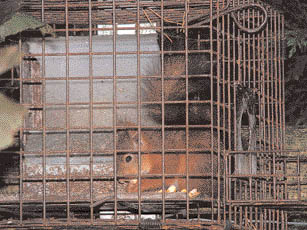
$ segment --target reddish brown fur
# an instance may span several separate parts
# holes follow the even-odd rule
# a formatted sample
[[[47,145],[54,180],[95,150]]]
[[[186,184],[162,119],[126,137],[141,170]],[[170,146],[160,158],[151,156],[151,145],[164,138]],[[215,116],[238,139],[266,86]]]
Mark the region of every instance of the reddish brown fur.
[[[189,178],[189,191],[195,188],[202,193],[210,196],[212,193],[211,175],[212,169],[210,146],[211,148],[211,138],[210,131],[198,131],[194,132],[190,132],[189,148],[191,151],[189,154],[189,175],[206,176],[205,178]],[[148,153],[153,151],[155,146],[155,151],[162,151],[157,147],[161,137],[159,133],[148,135],[142,132],[141,141],[141,160],[142,164],[141,171],[142,175],[151,175],[162,174],[162,156],[161,152],[157,153]],[[175,154],[168,151],[165,154],[165,175],[173,174],[182,175],[182,176],[186,175],[186,155],[184,151],[179,152]],[[133,176],[136,180],[138,173],[138,155],[136,154],[128,153],[123,155],[118,156],[117,161],[118,176]],[[185,136],[183,131],[174,131],[167,134],[165,145],[166,150],[169,149],[185,150]],[[162,188],[162,177],[158,178],[153,178],[141,179],[141,191],[148,191],[157,190]],[[138,147],[137,136],[138,136],[136,131],[126,131],[126,136],[119,138],[119,141],[126,141],[124,149],[131,147],[137,152]],[[165,180],[165,189],[172,185],[176,186],[178,192],[186,188],[186,179],[177,177],[167,178]],[[138,191],[138,183],[134,183],[129,180],[127,191],[130,193]],[[213,170],[213,175],[217,177],[217,157],[214,153]],[[215,194],[217,191],[217,184],[215,179],[214,181],[213,186]],[[216,137],[214,137],[214,149],[217,149]],[[207,152],[196,153],[191,150],[202,150]],[[131,157],[130,161],[126,162],[126,157]],[[221,176],[223,171],[222,164],[222,158],[221,161]]]
[[[193,125],[206,124],[210,124],[211,120],[211,106],[209,102],[211,98],[211,86],[209,77],[200,76],[198,75],[208,74],[210,69],[207,63],[208,59],[204,56],[198,55],[189,55],[188,64],[184,55],[171,55],[164,59],[164,75],[163,88],[162,86],[162,78],[142,78],[142,95],[141,97],[143,101],[157,102],[161,102],[162,94],[162,88],[163,90],[164,100],[171,102],[164,104],[164,121],[166,125],[181,125],[185,124],[186,116],[189,116],[189,124]],[[149,116],[156,122],[160,124],[162,123],[162,106],[158,104],[149,104],[144,106],[146,109]],[[186,104],[184,102],[187,98],[186,89],[187,81],[185,73],[186,73],[186,64],[189,66],[188,85],[188,99],[194,103],[189,103],[189,112],[186,114]],[[153,63],[152,71],[148,71],[148,75],[153,76],[160,76],[162,70],[158,68],[158,64]],[[173,103],[173,101],[181,102],[183,103]],[[198,104],[197,101],[203,101]]]
[[[185,60],[183,56],[179,57],[170,58],[165,61],[164,68],[164,75],[167,79],[164,80],[164,96],[165,100],[171,100],[178,99],[178,94],[180,98],[184,98],[185,94],[185,78],[177,78],[185,74]],[[143,97],[146,101],[160,101],[162,93],[161,80],[152,80],[145,81],[144,90],[145,91]],[[154,66],[151,75],[160,75],[160,70]],[[159,113],[162,111],[156,111]]]

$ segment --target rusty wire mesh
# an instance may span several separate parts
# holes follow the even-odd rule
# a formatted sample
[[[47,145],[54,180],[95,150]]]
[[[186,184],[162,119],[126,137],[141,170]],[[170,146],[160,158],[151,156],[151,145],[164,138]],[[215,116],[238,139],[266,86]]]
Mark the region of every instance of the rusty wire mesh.
[[[23,226],[41,227],[54,226],[121,226],[129,229],[141,227],[207,229],[223,229],[231,226],[235,229],[287,229],[287,207],[299,204],[304,205],[303,185],[301,168],[305,163],[304,159],[294,152],[290,154],[284,147],[285,130],[284,103],[283,17],[278,13],[253,1],[50,1],[24,1],[22,5],[23,11],[53,26],[57,38],[48,37],[44,38],[32,31],[20,34],[27,41],[19,44],[27,50],[25,58],[19,69],[20,99],[30,112],[20,133],[22,144],[17,152],[20,156],[17,175],[6,176],[9,185],[2,191],[1,209],[4,217],[0,223],[2,227]],[[253,105],[248,117],[240,117],[239,110],[251,96]],[[178,188],[176,192],[165,192],[172,184]],[[186,195],[194,188],[198,189],[194,196]],[[143,221],[148,217],[154,220]]]

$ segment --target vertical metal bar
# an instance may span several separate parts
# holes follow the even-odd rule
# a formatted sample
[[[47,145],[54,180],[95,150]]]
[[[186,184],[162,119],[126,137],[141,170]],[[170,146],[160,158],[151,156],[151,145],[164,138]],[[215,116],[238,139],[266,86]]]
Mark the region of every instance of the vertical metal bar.
[[[256,75],[256,61],[257,57],[256,52],[256,35],[254,34],[252,34],[252,58],[253,64],[252,62],[253,68],[252,67],[253,71],[253,77],[252,84],[253,82],[252,86],[253,88],[257,88],[258,87]],[[252,13],[252,24],[255,28],[256,27],[256,23],[255,19],[256,15],[255,16],[255,11],[253,8]]]
[[[239,68],[242,66],[243,68],[243,74],[242,78],[243,78],[242,80],[244,85],[247,86],[247,82],[248,84],[249,82],[246,75],[247,68],[246,65],[246,44],[247,40],[246,37],[246,33],[242,33],[242,44],[243,48],[242,53],[243,54],[242,61],[243,62],[242,65],[240,61],[240,65],[241,64]],[[245,23],[246,19],[246,14],[244,9],[242,12],[242,16],[243,26],[246,27]],[[239,10],[238,15],[240,15],[240,11]],[[245,1],[244,2],[245,4]]]
[[[251,42],[254,37],[254,33],[252,36],[252,38],[250,33],[248,33],[247,36],[247,50],[248,48],[247,55],[248,55],[247,60],[247,71],[248,75],[247,78],[248,84],[246,85],[250,88],[255,88],[252,86],[252,82],[250,81],[254,80],[251,76]],[[253,160],[257,160],[257,158],[254,158],[252,155],[256,153],[250,153],[248,154],[250,170],[250,174],[252,174],[253,163],[257,165],[257,162],[253,162]],[[256,179],[251,176],[251,177],[249,177],[249,181],[250,187],[249,186],[250,194],[250,200],[252,200],[252,186],[253,178],[254,180]],[[248,7],[247,13],[247,28],[250,28],[250,23],[251,13],[249,8]],[[254,23],[254,17],[252,17],[252,25],[255,26]],[[246,20],[243,21],[245,27],[245,22]],[[250,0],[248,0],[248,5],[250,2]],[[256,83],[254,81],[254,83],[253,85]],[[254,10],[251,11],[254,12]],[[245,42],[244,43],[245,45]]]
[[[287,211],[283,211],[285,212],[285,228],[286,226],[285,230],[288,230],[288,223],[287,225],[288,221],[288,212]]]
[[[264,51],[265,46],[264,43],[265,29],[264,29],[261,34],[261,36],[259,39],[260,44],[261,46],[259,50],[261,49],[261,73],[262,71],[261,80],[261,89],[262,103],[262,107],[261,109],[262,113],[261,113],[263,128],[262,126],[263,138],[263,150],[267,150],[267,146],[266,124],[266,117],[265,97],[265,56],[265,49]],[[258,17],[263,20],[263,16],[262,18],[258,12]]]
[[[256,229],[260,229],[260,222],[259,218],[258,207],[255,207],[255,225]]]
[[[248,49],[247,53],[248,75],[248,87],[252,87],[252,83],[251,70],[251,45],[252,37],[255,36],[250,34],[250,33],[247,34],[247,38],[248,44],[247,42]],[[250,28],[250,18],[252,17],[253,21],[254,19],[251,15],[250,9],[248,9],[247,15],[247,28]],[[250,0],[248,0],[248,5],[250,2]],[[254,23],[251,24],[254,26]],[[244,20],[244,24],[245,22],[246,20]],[[250,154],[251,156],[251,153]],[[251,157],[250,158],[251,160]]]
[[[288,223],[287,216],[287,212],[283,210],[281,210],[281,214],[282,222],[281,230],[288,230]]]
[[[90,106],[89,110],[90,128],[90,134],[89,138],[90,146],[90,205],[90,214],[91,224],[93,224],[94,220],[94,211],[92,206],[93,204],[93,153],[93,104],[93,58],[92,54],[93,50],[92,37],[92,1],[90,0],[89,1],[88,5],[89,9],[89,90]]]
[[[258,181],[259,180],[255,179],[255,200],[259,200],[260,199],[259,195],[260,191],[259,193],[258,188],[260,185],[258,185]]]
[[[242,37],[241,30],[239,29],[237,29],[237,39],[238,55],[238,61],[237,59],[238,67],[238,79],[237,79],[239,83],[243,83],[241,82],[245,80],[243,79],[242,78],[242,68],[241,70],[242,64],[242,44],[241,46],[242,41]],[[238,17],[240,17],[240,13],[238,11]],[[244,84],[246,83],[244,82],[243,82]],[[244,43],[244,40],[243,41]]]
[[[113,146],[114,150],[113,161],[114,184],[114,221],[116,226],[118,220],[117,215],[118,205],[117,196],[117,163],[116,165],[117,159],[117,78],[117,72],[116,68],[117,64],[116,57],[117,53],[116,52],[116,38],[117,34],[116,17],[116,5],[115,0],[113,0],[112,3],[112,10],[113,42],[112,58],[113,62]]]
[[[274,71],[275,89],[275,98],[274,102],[275,108],[275,131],[276,145],[276,149],[280,150],[280,143],[279,126],[280,121],[279,120],[279,113],[280,113],[278,105],[279,105],[278,88],[279,83],[278,80],[278,58],[277,54],[278,50],[278,43],[277,45],[278,40],[277,19],[277,13],[278,12],[274,11]]]
[[[234,141],[233,140],[234,149],[232,150],[237,150],[237,133],[236,114],[236,98],[235,100],[236,90],[235,83],[237,79],[236,78],[236,61],[237,63],[236,56],[237,58],[236,49],[237,48],[236,41],[236,26],[234,22],[232,22],[232,36],[233,34],[232,41],[232,47],[233,51],[232,60],[232,77],[233,83],[232,81],[233,93],[233,102],[232,100],[233,106],[230,105],[232,105],[231,103],[229,104],[230,108],[232,107],[233,111],[233,133],[234,133],[233,137]],[[237,159],[236,154],[232,156],[235,160]],[[232,97],[230,95],[230,88],[229,91],[229,95],[230,101]],[[234,181],[236,185],[237,178],[232,179],[234,180]],[[237,173],[238,168],[235,168],[235,173]],[[231,19],[228,15],[228,20],[230,21]],[[238,190],[234,189],[235,193],[234,191],[235,194],[236,192]],[[231,84],[231,81],[229,81],[229,84]],[[229,76],[229,80],[231,79]],[[230,138],[231,139],[232,139],[231,135]],[[236,4],[234,3],[233,3],[234,5]],[[230,116],[231,118],[231,113]]]
[[[248,199],[248,188],[249,182],[244,182],[244,194],[245,192],[244,197],[243,199],[246,200]]]
[[[237,48],[237,54],[234,59],[237,61],[235,62],[234,63],[234,69],[236,69],[236,64],[238,65],[237,70],[237,79],[234,78],[234,107],[233,105],[234,111],[234,127],[235,145],[235,150],[239,151],[237,144],[237,131],[238,129],[236,120],[237,112],[236,114],[237,108],[237,99],[236,95],[237,95],[236,87],[236,83],[242,83],[242,75],[241,71],[242,61],[242,53],[241,40],[241,36],[240,29],[237,29],[237,28],[234,22],[233,21],[234,27],[234,33],[235,35],[237,31],[237,35],[236,39],[237,43],[235,47]],[[235,172],[238,173],[242,173],[242,168],[238,168],[236,167],[241,166],[236,162],[238,162],[239,154],[236,154],[235,157]],[[240,13],[238,11],[238,17],[240,17]],[[235,74],[232,76],[236,76]]]
[[[161,89],[162,87],[161,94],[162,99],[161,97],[162,119],[162,221],[165,222],[165,99],[165,95],[164,88],[165,90],[164,83],[164,19],[164,0],[162,0],[161,3],[161,21],[160,19],[161,27]]]
[[[140,1],[137,1],[137,21],[136,25],[137,45],[137,116],[138,136],[138,157],[139,161],[138,174],[138,214],[139,222],[141,219],[141,170],[142,166],[141,153],[141,79],[140,74],[141,76],[140,69]]]
[[[186,94],[185,103],[186,119],[185,123],[186,137],[186,189],[187,193],[186,194],[186,198],[187,220],[189,220],[189,216],[190,212],[189,207],[189,195],[188,197],[189,189],[189,95],[188,91],[189,83],[188,79],[189,73],[188,62],[189,64],[188,57],[189,53],[188,52],[188,20],[189,2],[185,0],[185,23],[184,21],[185,27],[185,80],[186,86],[185,90]]]
[[[270,229],[275,230],[275,209],[271,209],[271,221],[272,225],[271,223],[272,228]]]
[[[244,208],[244,223],[246,230],[248,227],[248,223],[249,225],[248,220],[249,222],[248,215],[248,208],[246,205]]]
[[[265,93],[266,102],[267,114],[265,117],[267,121],[267,131],[268,149],[271,150],[272,150],[271,124],[270,115],[271,114],[270,107],[270,72],[269,53],[269,48],[270,46],[268,38],[269,36],[269,26],[267,23],[265,31],[266,36],[265,38],[266,41],[264,49],[265,49],[265,56],[266,74],[264,81],[265,83],[266,95]],[[269,165],[271,165],[270,163],[269,161]]]
[[[271,218],[271,210],[269,209],[265,209],[266,216],[265,219],[265,228],[266,230],[270,230]]]
[[[280,116],[280,121],[281,125],[280,129],[281,133],[281,147],[282,151],[284,149],[285,139],[285,96],[284,75],[284,25],[283,16],[279,14],[279,68],[280,72],[279,77],[279,96]],[[284,190],[284,199],[288,199],[288,197],[287,180],[286,179]],[[284,159],[283,166],[284,175],[288,175],[286,173],[287,168],[286,161]]]
[[[273,11],[274,10],[270,9],[271,20],[270,33],[270,74],[271,78],[270,83],[271,83],[270,87],[271,93],[270,97],[271,99],[271,119],[270,124],[271,122],[272,142],[272,149],[275,150],[277,146],[276,143],[276,139],[275,126],[274,128],[275,122],[275,117],[277,117],[278,116],[274,116],[275,112],[274,104],[276,104],[276,97],[274,97],[274,88],[275,90],[274,83],[274,61],[276,57],[275,55],[274,57],[274,51],[273,47],[274,43],[273,44],[274,40],[273,40],[276,35],[276,29],[274,34],[274,22],[273,17],[274,19]],[[277,196],[276,191],[276,153],[277,152],[273,151],[273,160],[272,164],[273,170],[273,199],[276,199]]]
[[[282,149],[284,149],[285,141],[285,72],[284,68],[285,50],[285,44],[284,37],[285,39],[284,28],[284,17],[285,16],[281,15],[281,21],[280,19],[281,25],[281,31],[280,29],[281,38],[280,36],[281,48],[280,46],[281,53],[280,57],[281,61],[281,67],[280,65],[281,71],[280,79],[281,83],[281,89],[282,93],[281,100],[282,100],[281,105],[281,111],[282,117],[281,121],[282,125],[282,132],[281,136],[282,142]],[[288,230],[288,222],[287,213],[286,211],[282,211],[282,215],[283,221],[285,228],[283,226],[282,230],[286,229],[287,230]],[[288,199],[288,192],[287,183],[286,181],[285,188],[285,199]],[[287,175],[286,172],[287,165],[285,163],[284,166],[285,175]]]
[[[226,118],[226,91],[225,87],[226,83],[226,66],[226,62],[225,58],[226,54],[225,48],[226,50],[225,43],[226,43],[225,38],[225,33],[222,33],[222,83],[223,107],[223,144],[223,158],[224,165],[223,163],[224,168],[223,175],[223,189],[222,200],[223,204],[225,204],[226,198],[228,194],[228,192],[225,186],[227,186],[228,185],[226,177],[227,170],[228,170],[226,158],[226,136],[227,132],[226,131],[227,127]],[[223,205],[223,222],[225,226],[226,224],[226,206],[227,205]],[[225,16],[223,16],[222,19],[222,26],[223,30],[226,30],[225,21]],[[225,3],[223,0],[222,6],[223,8],[225,7]],[[230,31],[226,31],[227,35]],[[228,62],[229,64],[229,60],[228,58]],[[229,86],[229,81],[228,84]]]
[[[282,210],[277,209],[277,221],[276,219],[277,223],[277,230],[281,230],[282,228],[283,223],[282,222],[281,218]]]
[[[259,216],[260,221],[259,225],[261,226],[258,228],[262,230],[263,228],[263,209],[259,209],[260,215],[259,213],[260,217]]]
[[[261,46],[259,50],[261,50],[261,76],[261,86],[261,113],[260,113],[262,120],[262,125],[261,129],[263,137],[261,141],[263,141],[263,150],[267,150],[267,146],[266,127],[266,116],[265,97],[265,81],[266,77],[265,72],[265,53],[264,46],[265,48],[264,42],[265,30],[263,30],[261,34],[261,37],[259,37],[260,46]],[[261,195],[262,193],[262,199],[264,199],[265,198],[266,188],[265,184],[266,182],[262,180],[262,190]],[[262,162],[263,164],[262,169],[262,173],[266,173],[265,164],[266,166],[265,158]],[[258,17],[263,20],[263,17],[260,16],[260,13],[258,13]]]
[[[19,150],[19,224],[22,225],[23,225],[23,177],[24,179],[23,170],[23,165],[24,149],[23,144],[25,144],[21,141],[20,141]],[[19,62],[19,74],[20,96],[19,98],[20,104],[23,104],[23,96],[24,98],[23,87],[24,70],[22,67],[23,59],[24,58],[20,57]],[[24,140],[24,131],[25,123],[24,121],[23,126],[20,130],[20,140]],[[19,38],[19,51],[21,51],[22,47],[21,35]],[[27,78],[29,77],[28,75]]]
[[[276,222],[275,220],[276,216],[276,209],[272,209],[271,213],[272,211],[272,230],[275,230]]]
[[[272,230],[271,225],[272,227],[272,218],[273,220],[272,215],[272,210],[270,209],[268,209],[268,230]]]
[[[271,92],[271,96],[270,94],[271,102],[271,123],[272,141],[272,149],[276,150],[276,138],[275,129],[274,124],[275,126],[274,106],[275,102],[274,91],[274,57],[274,39],[274,16],[273,11],[274,10],[270,9],[270,13],[271,17],[270,16],[271,21],[270,32],[269,38],[270,36],[270,70],[271,82],[270,80],[271,86],[270,85]]]
[[[281,51],[282,47],[281,26],[281,16],[282,15],[278,14],[277,27],[276,31],[277,35],[277,44],[278,42],[276,49],[278,50],[277,52],[278,68],[276,76],[278,81],[278,101],[279,121],[279,131],[278,129],[279,137],[279,149],[283,150],[283,137],[282,133],[283,127],[283,118],[282,120],[283,115],[282,106],[282,81],[281,81],[283,69],[282,71],[282,49]]]
[[[277,18],[276,11],[274,11],[274,70],[275,76],[274,74],[275,82],[275,95],[274,99],[275,109],[275,137],[276,139],[275,144],[275,149],[281,150],[279,149],[281,149],[279,133],[279,128],[278,130],[279,124],[279,120],[278,111],[279,113],[282,112],[278,110],[279,99],[278,94],[278,84],[279,86],[278,79],[278,63],[277,48],[278,50],[277,41],[278,37],[277,24]],[[275,163],[276,159],[275,157],[274,162],[274,175],[276,175],[276,167],[280,164]],[[276,186],[277,180],[276,176],[274,176],[274,182],[273,180],[274,186],[274,190],[276,190]],[[278,196],[278,192],[277,194],[274,194],[274,199],[277,199],[276,195]],[[276,154],[275,152],[274,155],[276,158]]]
[[[270,29],[268,26],[267,41],[267,49],[268,57],[267,55],[268,75],[268,92],[267,98],[269,115],[268,114],[269,124],[269,135],[271,135],[269,139],[271,142],[270,146],[272,147],[269,149],[275,150],[275,145],[274,114],[274,102],[275,104],[274,95],[274,91],[273,66],[273,40],[272,42],[273,34],[273,20],[272,9],[270,9]],[[273,189],[273,193],[274,194],[270,194],[270,198],[273,195],[273,199],[275,199],[276,195],[276,177],[277,176],[273,176],[273,185],[271,183],[269,184],[271,192]],[[275,175],[275,151],[272,151],[273,155],[272,158],[273,162],[270,163],[271,167],[273,167],[273,174]],[[273,186],[272,190],[271,189],[272,185]],[[269,39],[270,37],[270,41],[269,43]]]
[[[252,191],[252,178],[253,180],[252,175],[250,175],[249,178],[249,192],[248,190],[249,194],[249,200],[252,200],[253,199],[252,194],[253,194]],[[252,161],[251,154],[250,152],[250,159],[249,157],[250,161],[250,165],[251,163],[251,159]]]
[[[265,207],[264,212],[264,229],[267,230],[268,219],[267,215],[268,217],[267,211],[268,211]]]
[[[69,106],[70,102],[69,93],[69,73],[70,69],[69,62],[69,18],[68,20],[69,15],[68,0],[65,0],[65,42],[66,70],[66,107],[65,105],[66,111],[66,181],[67,201],[67,206],[66,210],[67,218],[67,222],[69,225],[71,220],[70,217],[70,116],[70,112]]]
[[[282,87],[282,115],[283,113],[282,122],[283,126],[282,133],[282,143],[284,148],[285,142],[285,70],[284,66],[285,54],[285,44],[284,37],[285,39],[284,26],[284,16],[282,16],[281,19],[281,31],[282,45],[281,50],[282,48],[281,57],[281,63],[282,73],[281,77]]]
[[[239,189],[238,186],[238,181],[236,179],[236,177],[233,182],[234,186],[233,185],[234,189],[233,188],[234,192],[233,191],[234,195],[233,193],[234,199],[238,199],[239,195],[237,194]]]
[[[45,80],[46,74],[46,70],[45,49],[45,39],[46,38],[42,37],[42,106],[43,112],[42,110],[43,116],[42,116],[43,136],[43,141],[42,145],[43,155],[42,163],[43,169],[43,225],[46,226],[46,175],[46,105],[45,107],[46,101],[46,78]],[[42,22],[44,22],[45,12],[45,2],[46,1],[42,0]]]
[[[254,214],[253,210],[254,208],[250,206],[249,209],[249,222],[251,226],[254,226],[255,221],[254,223],[253,212]]]
[[[214,218],[214,198],[213,200],[214,192],[214,179],[213,175],[214,169],[212,162],[213,162],[213,153],[214,139],[212,133],[213,135],[214,129],[213,130],[214,123],[214,118],[213,109],[214,111],[213,102],[213,95],[214,97],[213,90],[213,86],[214,88],[213,81],[214,77],[213,76],[213,68],[214,70],[213,63],[213,50],[214,52],[213,45],[213,19],[212,21],[213,13],[213,0],[210,0],[210,90],[210,112],[211,120],[210,124],[211,128],[211,144],[210,148],[211,152],[211,219],[213,222]]]
[[[233,36],[232,39],[230,36],[231,31],[230,24],[230,16],[228,13],[227,18],[227,61],[228,59],[227,68],[227,82],[228,82],[227,86],[228,102],[227,100],[228,107],[227,112],[228,110],[228,147],[227,151],[232,150],[232,137],[231,133],[232,133],[231,127],[231,123],[232,119],[231,120],[232,115],[231,110],[232,106],[231,105],[231,69],[231,61],[235,62],[233,61],[235,60],[231,60],[231,48],[230,50],[231,43],[231,39],[233,40],[234,40]],[[231,200],[232,190],[232,181],[231,177],[227,178],[226,176],[226,196],[227,200]],[[231,173],[231,168],[233,155],[229,155],[227,156],[228,162],[228,170],[227,172],[229,176]],[[233,208],[229,207],[229,222],[230,220],[231,222],[233,213],[232,214],[232,209]]]
[[[242,229],[243,225],[242,227],[243,221],[243,207],[241,206],[239,206],[239,221],[240,229]]]
[[[301,201],[301,185],[300,174],[301,170],[299,169],[301,168],[300,165],[300,158],[301,152],[298,152],[297,160],[296,165],[297,163],[297,176],[296,174],[297,179],[298,191],[297,197],[298,195],[298,201]]]
[[[217,45],[217,84],[217,134],[218,138],[217,139],[217,170],[217,177],[218,187],[217,202],[218,208],[217,223],[221,223],[221,197],[220,199],[221,193],[220,189],[221,179],[220,175],[221,170],[220,163],[221,152],[220,145],[221,137],[220,128],[221,112],[220,105],[221,107],[221,103],[220,76],[220,68],[221,70],[220,61],[220,55],[221,51],[220,42],[220,21],[218,16],[217,21],[217,35],[216,39]],[[214,164],[214,132],[211,132],[211,161],[212,167]],[[219,15],[219,3],[217,0],[217,15]],[[212,126],[214,126],[214,120],[211,121]],[[214,115],[212,109],[210,114]],[[214,198],[214,194],[212,192],[212,199]],[[211,92],[213,92],[213,88],[211,88]],[[212,169],[212,177],[213,175],[214,169],[213,171]],[[211,99],[213,103],[213,98],[211,98]],[[213,127],[210,128],[213,130]]]
[[[238,212],[237,211],[238,207],[236,206],[232,207],[234,208],[234,213],[233,211],[234,215],[233,213],[234,224],[237,225],[238,223]]]
[[[284,215],[284,222],[285,230],[288,230],[288,217],[287,213],[288,215],[287,211],[283,211]]]
[[[285,195],[284,199],[288,199],[288,180],[285,181],[285,186],[284,191]],[[284,171],[283,169],[284,173],[285,177],[287,174],[287,159],[285,158],[283,163],[284,167]]]
[[[259,32],[257,35],[257,46],[257,54],[255,50],[255,60],[257,56],[257,78],[255,74],[255,80],[257,83],[257,88],[260,93],[258,93],[258,102],[259,102],[258,106],[260,118],[259,119],[259,124],[258,131],[259,135],[258,139],[259,145],[259,150],[263,150],[263,148],[261,144],[262,143],[263,135],[263,127],[262,129],[263,122],[263,118],[260,117],[263,116],[263,112],[262,109],[263,105],[262,86],[261,81],[262,77],[261,76],[262,70],[261,51],[260,36],[261,36]],[[259,159],[260,173],[261,173],[263,169],[262,158],[261,156]],[[260,14],[258,11],[258,13],[254,15],[257,17],[257,22],[255,25],[255,26],[259,26],[260,22],[259,21]],[[263,182],[260,182],[260,186],[262,183]],[[256,70],[256,65],[255,68]]]

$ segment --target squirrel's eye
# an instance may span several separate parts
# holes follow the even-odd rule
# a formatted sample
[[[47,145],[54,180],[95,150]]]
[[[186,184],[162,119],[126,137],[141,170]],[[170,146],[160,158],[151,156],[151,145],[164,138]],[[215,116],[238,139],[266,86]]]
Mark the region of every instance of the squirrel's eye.
[[[125,159],[128,164],[132,159],[132,157],[131,156],[127,156]]]

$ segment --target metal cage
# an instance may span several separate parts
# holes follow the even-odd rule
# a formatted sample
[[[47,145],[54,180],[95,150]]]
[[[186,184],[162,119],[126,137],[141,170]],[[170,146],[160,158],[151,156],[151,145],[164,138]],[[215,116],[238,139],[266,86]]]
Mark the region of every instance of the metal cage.
[[[120,227],[128,229],[167,229],[287,229],[287,208],[302,203],[300,166],[306,162],[295,153],[290,154],[284,147],[285,129],[283,36],[284,38],[283,15],[254,0],[159,1],[149,0],[139,1],[91,0],[87,1],[67,0],[23,0],[21,10],[52,26],[56,36],[43,36],[35,31],[22,32],[18,36],[19,46],[26,54],[14,78],[18,83],[16,89],[20,94],[20,102],[30,110],[20,131],[20,145],[6,152],[18,153],[14,173],[8,173],[4,176],[6,184],[1,193],[0,227],[30,227],[40,229],[50,227],[84,226],[102,228]],[[289,162],[296,164],[289,170]]]

